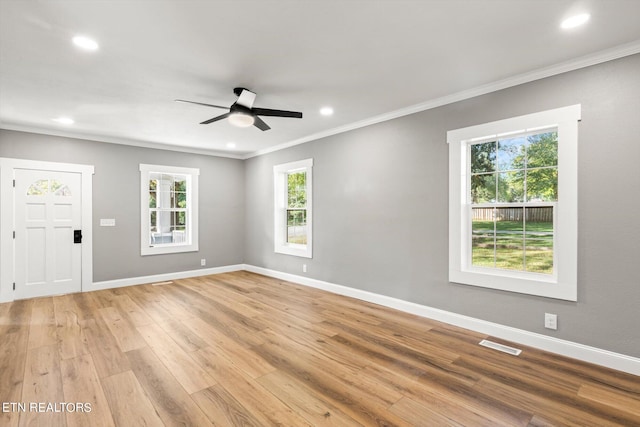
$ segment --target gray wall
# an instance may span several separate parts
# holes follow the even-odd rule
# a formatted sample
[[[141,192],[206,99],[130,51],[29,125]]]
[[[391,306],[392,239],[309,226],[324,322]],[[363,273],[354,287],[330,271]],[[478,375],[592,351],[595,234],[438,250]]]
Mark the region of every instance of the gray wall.
[[[368,291],[625,354],[640,358],[640,277],[638,267],[640,259],[640,78],[640,54],[515,87],[250,159],[245,163],[245,185],[246,226],[245,263],[304,276],[301,264],[307,264],[309,277]],[[448,283],[448,150],[445,133],[449,130],[578,103],[582,104],[582,121],[579,126],[579,210],[578,299],[575,303]],[[273,250],[273,165],[305,158],[314,158],[314,237],[313,260],[277,254]],[[543,328],[544,312],[558,313],[559,329],[554,332]]]
[[[93,256],[94,282],[238,264],[243,262],[244,244],[244,161],[225,158],[183,153],[21,132],[0,130],[0,157],[95,165],[93,181]],[[200,168],[199,187],[199,252],[148,256],[140,256],[140,163]],[[116,227],[99,227],[100,218],[116,218]],[[200,267],[200,258],[207,259],[207,267]]]
[[[640,281],[637,264],[640,259],[640,166],[640,78],[640,54],[471,99],[283,150],[244,161],[11,131],[0,130],[0,156],[95,165],[93,193],[94,282],[197,269],[201,258],[207,258],[208,267],[245,263],[304,276],[301,264],[307,264],[309,277],[364,290],[634,356],[640,358]],[[579,145],[579,240],[578,303],[574,303],[448,283],[448,149],[445,139],[447,130],[578,103],[582,104]],[[140,257],[139,252],[139,163],[163,164],[200,168],[200,252]],[[314,259],[306,259],[273,253],[273,164],[314,157]],[[543,329],[544,312],[559,314],[559,331]],[[116,218],[117,227],[99,227],[99,218]]]

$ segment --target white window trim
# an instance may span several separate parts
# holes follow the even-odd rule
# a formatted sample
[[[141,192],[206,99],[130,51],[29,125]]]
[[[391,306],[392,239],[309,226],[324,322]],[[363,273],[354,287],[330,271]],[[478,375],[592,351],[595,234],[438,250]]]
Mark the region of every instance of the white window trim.
[[[142,256],[162,254],[189,252],[199,251],[198,234],[198,179],[200,172],[198,168],[190,168],[159,165],[140,164],[140,186],[141,226],[140,233],[141,239],[140,244]],[[148,189],[149,175],[153,172],[188,175],[187,196],[191,208],[188,214],[187,223],[190,228],[186,242],[182,244],[158,245],[152,246],[149,242],[149,187]]]
[[[458,283],[553,298],[577,302],[577,162],[578,122],[581,118],[581,105],[570,106],[454,130],[447,132],[449,150],[449,281]],[[517,132],[524,132],[556,126],[558,133],[558,193],[560,197],[554,210],[555,220],[554,264],[555,270],[553,275],[549,275],[484,268],[472,268],[470,257],[468,181],[467,161],[469,143]]]
[[[312,198],[312,176],[313,158],[278,165],[274,166],[274,251],[278,253],[308,258],[312,258]],[[306,173],[307,221],[307,245],[289,243],[286,241],[287,223],[286,219],[287,189],[287,174],[291,172],[304,170]]]

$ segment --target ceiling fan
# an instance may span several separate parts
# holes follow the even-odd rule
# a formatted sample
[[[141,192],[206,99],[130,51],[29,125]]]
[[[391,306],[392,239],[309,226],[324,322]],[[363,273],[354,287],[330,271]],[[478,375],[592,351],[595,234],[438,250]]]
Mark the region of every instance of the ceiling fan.
[[[238,87],[233,90],[238,99],[229,107],[210,104],[192,101],[176,99],[176,102],[188,103],[229,110],[229,112],[202,122],[199,124],[207,124],[228,118],[230,123],[239,127],[248,127],[253,125],[263,131],[271,129],[259,116],[285,117],[294,118],[302,118],[303,116],[301,112],[290,111],[252,107],[257,95],[245,88]]]

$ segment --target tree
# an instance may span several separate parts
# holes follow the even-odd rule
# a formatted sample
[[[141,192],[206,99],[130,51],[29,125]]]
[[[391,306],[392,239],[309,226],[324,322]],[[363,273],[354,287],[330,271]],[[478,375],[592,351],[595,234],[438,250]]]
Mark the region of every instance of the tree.
[[[558,189],[557,150],[557,132],[547,132],[528,136],[526,151],[515,158],[514,164],[520,169],[516,175],[518,179],[524,180],[526,172],[527,201],[552,201],[557,200]]]
[[[295,172],[293,173],[289,173],[287,177],[288,181],[287,189],[288,193],[288,208],[302,208],[306,207],[306,172]]]
[[[491,201],[495,200],[496,194],[495,176],[492,172],[496,169],[496,142],[488,142],[471,145],[471,197],[473,203],[478,203]]]

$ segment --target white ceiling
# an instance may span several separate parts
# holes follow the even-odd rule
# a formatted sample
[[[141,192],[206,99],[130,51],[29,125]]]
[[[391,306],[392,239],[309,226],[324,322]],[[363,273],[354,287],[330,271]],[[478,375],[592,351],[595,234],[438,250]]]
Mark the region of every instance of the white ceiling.
[[[0,127],[115,142],[235,156],[242,158],[422,109],[608,59],[640,52],[640,0],[410,0],[263,0],[205,1],[183,0],[76,1],[54,0],[44,1],[0,0]],[[199,122],[221,114],[224,110],[172,102],[177,98],[229,106],[237,99],[231,90],[238,85],[258,93],[255,106],[304,112],[304,119],[263,118],[273,128],[265,133],[255,128],[236,128],[225,121],[201,126]],[[560,30],[561,19],[584,10],[592,14],[588,25],[568,31]],[[75,34],[91,35],[101,46],[93,53],[78,50],[70,41]],[[62,115],[74,118],[75,124],[67,127],[51,120]],[[321,117],[319,109],[329,104],[336,111],[332,117]],[[227,148],[228,141],[237,143],[234,149]]]

